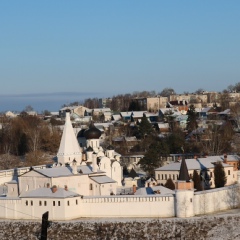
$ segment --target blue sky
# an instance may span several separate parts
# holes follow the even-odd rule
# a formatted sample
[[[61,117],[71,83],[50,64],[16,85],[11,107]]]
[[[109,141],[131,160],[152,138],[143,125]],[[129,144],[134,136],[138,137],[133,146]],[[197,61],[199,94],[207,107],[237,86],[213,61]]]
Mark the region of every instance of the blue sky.
[[[153,90],[159,92],[166,87],[173,87],[178,94],[187,91],[192,92],[200,88],[207,90],[221,91],[231,84],[235,84],[240,81],[240,66],[239,62],[240,50],[239,46],[240,38],[240,1],[235,0],[227,1],[216,0],[206,1],[163,1],[123,0],[115,1],[111,0],[67,1],[51,1],[47,0],[35,1],[0,1],[0,80],[1,84],[0,95],[67,92],[74,92],[88,94],[99,93],[99,95],[111,96],[120,93],[130,93],[134,91]]]

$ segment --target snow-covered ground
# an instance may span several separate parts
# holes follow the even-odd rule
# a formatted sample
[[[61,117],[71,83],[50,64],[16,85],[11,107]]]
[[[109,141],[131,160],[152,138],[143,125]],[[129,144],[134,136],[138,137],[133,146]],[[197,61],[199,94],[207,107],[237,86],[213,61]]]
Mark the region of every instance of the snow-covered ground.
[[[185,218],[181,219],[177,218],[121,218],[78,219],[69,221],[56,222],[52,222],[48,230],[48,239],[70,239],[105,240],[123,240],[127,239],[131,240],[140,239],[145,239],[150,240],[157,239],[196,239],[200,240],[207,239],[213,240],[218,239],[231,240],[240,239],[240,208],[209,215],[205,215],[189,218]],[[4,240],[17,239],[38,239],[41,231],[41,221],[32,221],[0,220],[0,239]]]

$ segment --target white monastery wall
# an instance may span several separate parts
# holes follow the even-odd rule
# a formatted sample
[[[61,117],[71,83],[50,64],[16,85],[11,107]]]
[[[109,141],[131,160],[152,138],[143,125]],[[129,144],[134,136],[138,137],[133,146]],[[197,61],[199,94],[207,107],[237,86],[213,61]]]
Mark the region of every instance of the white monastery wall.
[[[232,185],[227,187],[216,189],[198,192],[195,193],[193,202],[194,208],[194,214],[196,215],[210,213],[235,208],[239,206],[240,200],[240,186],[238,185]]]
[[[174,196],[132,196],[134,195],[129,196],[125,195],[125,196],[98,197],[88,198],[90,197],[83,197],[81,205],[82,205],[81,210],[81,216],[84,217],[175,217],[174,202]]]
[[[49,220],[66,220],[80,217],[80,206],[79,206],[81,198],[79,197],[75,197],[73,198],[60,199],[53,198],[55,199],[47,198],[42,199],[40,198],[31,198],[13,199],[9,200],[5,199],[4,200],[0,199],[0,218],[7,219],[38,219],[38,220],[42,218],[42,214],[49,210]]]

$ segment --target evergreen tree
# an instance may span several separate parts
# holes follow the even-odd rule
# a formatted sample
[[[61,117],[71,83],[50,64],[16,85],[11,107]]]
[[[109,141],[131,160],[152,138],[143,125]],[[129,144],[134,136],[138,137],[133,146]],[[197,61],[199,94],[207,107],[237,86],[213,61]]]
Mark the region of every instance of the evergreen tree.
[[[203,189],[201,181],[200,176],[196,170],[194,170],[193,174],[193,178],[192,179],[194,183],[194,188],[198,191],[202,191]]]
[[[153,132],[152,124],[149,122],[145,114],[144,114],[139,125],[139,134],[141,138],[143,138],[147,135],[148,135]]]
[[[217,162],[214,167],[214,178],[215,188],[225,187],[223,186],[226,184],[227,178],[225,173],[224,168],[221,162]]]
[[[185,136],[183,132],[179,129],[176,129],[176,130],[167,137],[166,136],[166,141],[169,147],[169,151],[172,153],[180,153],[182,152],[181,147],[185,145]]]
[[[154,175],[154,169],[159,167],[162,166],[163,161],[165,161],[170,152],[169,153],[169,148],[167,144],[164,140],[156,138],[151,138],[153,139],[153,141],[149,146],[145,155],[140,161],[139,163],[142,169],[148,173],[148,175]],[[146,146],[149,144],[145,141],[144,140],[144,145]],[[148,139],[143,139],[146,140]]]
[[[158,152],[156,148],[150,148],[146,153],[144,157],[140,160],[138,164],[140,164],[142,170],[143,169],[149,176],[153,176],[154,174],[154,169],[155,169],[160,166],[160,158]]]
[[[168,178],[165,184],[165,187],[171,189],[171,190],[175,190],[175,185],[172,179],[170,178]]]
[[[192,131],[197,129],[198,125],[197,124],[197,116],[194,105],[190,105],[190,106],[187,112],[188,119],[187,120],[187,128],[188,132],[192,132]]]

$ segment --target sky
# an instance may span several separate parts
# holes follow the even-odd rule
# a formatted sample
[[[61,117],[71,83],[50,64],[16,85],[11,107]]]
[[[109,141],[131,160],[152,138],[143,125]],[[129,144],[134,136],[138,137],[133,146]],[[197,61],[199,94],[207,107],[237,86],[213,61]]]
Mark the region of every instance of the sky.
[[[143,0],[89,0],[53,1],[12,0],[0,2],[0,111],[10,110],[23,110],[26,105],[31,105],[38,110],[44,109],[57,110],[62,104],[74,101],[78,101],[88,97],[110,97],[117,94],[130,93],[137,91],[153,91],[160,92],[165,88],[171,87],[178,93],[193,92],[200,88],[209,91],[221,91],[229,86],[240,82],[240,30],[240,1],[204,0],[189,1],[183,0],[153,0],[149,1]]]

